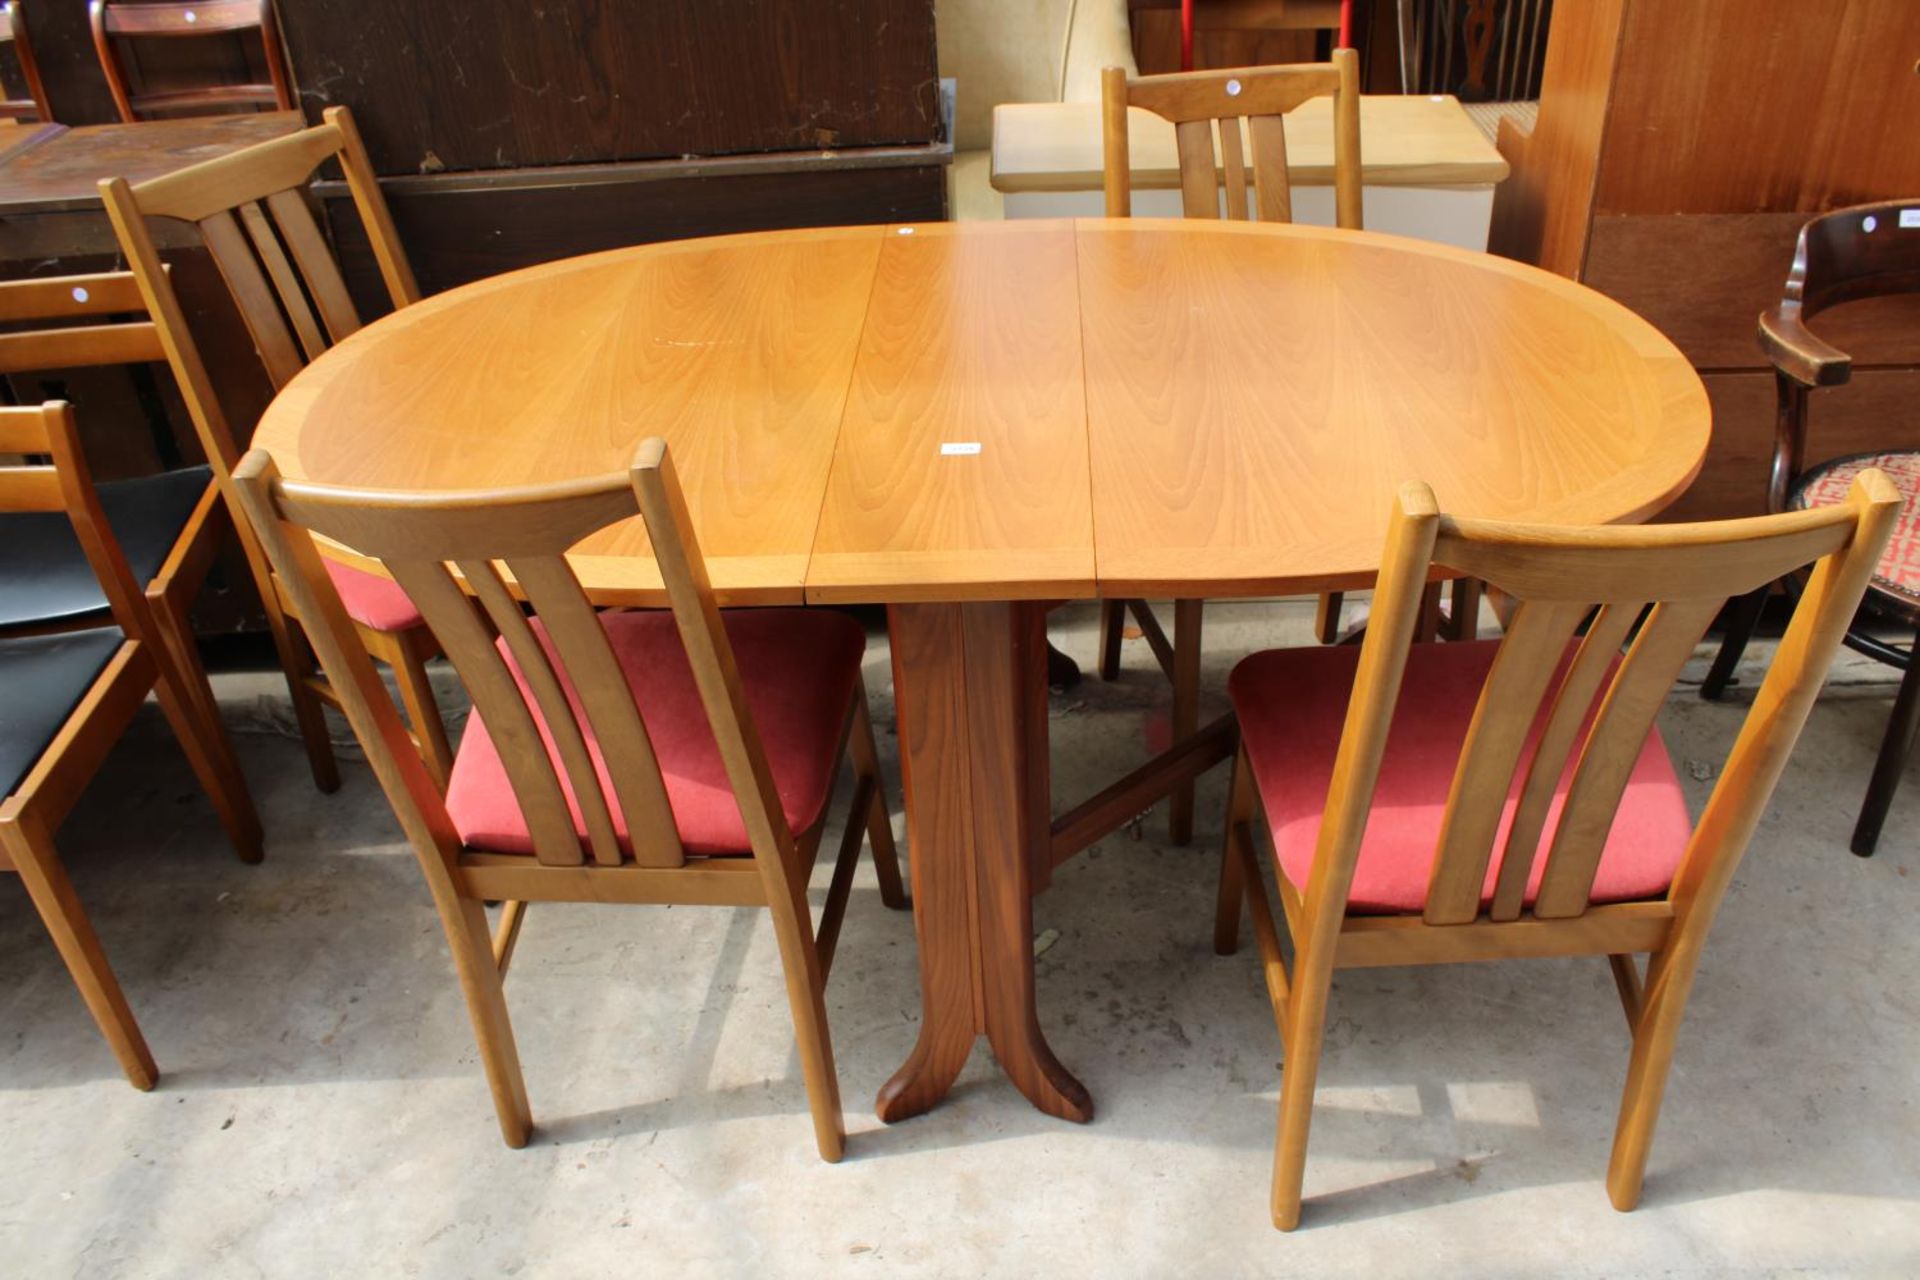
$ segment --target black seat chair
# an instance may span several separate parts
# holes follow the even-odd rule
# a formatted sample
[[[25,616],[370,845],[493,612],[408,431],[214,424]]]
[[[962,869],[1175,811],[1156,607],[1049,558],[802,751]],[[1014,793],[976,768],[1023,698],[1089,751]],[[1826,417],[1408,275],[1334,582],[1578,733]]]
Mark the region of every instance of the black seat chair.
[[[190,675],[196,714],[208,723],[204,737],[225,743],[193,634],[188,610],[205,583],[230,524],[210,467],[199,465],[95,486],[106,521],[144,594],[156,627],[155,637]],[[136,369],[165,360],[165,352],[131,273],[110,272],[0,282],[0,376],[22,377],[80,368],[127,365]],[[9,512],[0,523],[0,635],[46,632],[110,623],[109,599],[64,513]]]
[[[201,673],[182,668],[166,644],[156,642],[154,620],[109,527],[98,492],[86,472],[70,407],[56,402],[45,406],[0,408],[0,454],[52,457],[52,465],[0,465],[0,521],[44,516],[65,521],[110,610],[95,625],[0,638],[0,869],[18,873],[89,1009],[132,1084],[150,1090],[157,1079],[155,1063],[52,842],[54,834],[150,693],[154,693],[243,860],[258,861],[261,851],[259,822],[219,723],[199,715],[199,705],[212,702]]]
[[[1920,198],[1845,208],[1812,220],[1802,228],[1781,301],[1759,316],[1759,341],[1776,371],[1778,418],[1768,497],[1770,512],[1836,503],[1856,474],[1870,466],[1882,469],[1900,490],[1907,506],[1869,589],[1860,615],[1844,640],[1848,646],[1904,672],[1850,847],[1861,857],[1872,855],[1920,725],[1920,665],[1913,661],[1914,648],[1889,645],[1861,624],[1876,621],[1906,628],[1920,627],[1920,449],[1894,449],[1833,459],[1808,468],[1805,459],[1809,398],[1813,388],[1843,385],[1851,378],[1852,359],[1810,331],[1805,324],[1827,307],[1863,298],[1920,292]],[[1751,637],[1770,588],[1744,598],[1732,612],[1723,644],[1701,688],[1703,698],[1720,699]],[[1798,579],[1781,584],[1797,597]],[[1920,425],[1919,410],[1909,428]]]

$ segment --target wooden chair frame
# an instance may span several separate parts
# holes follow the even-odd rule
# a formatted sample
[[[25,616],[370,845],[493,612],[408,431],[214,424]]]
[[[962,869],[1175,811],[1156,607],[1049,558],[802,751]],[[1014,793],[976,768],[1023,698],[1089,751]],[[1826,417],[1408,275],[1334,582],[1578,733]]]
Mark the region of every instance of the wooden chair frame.
[[[33,119],[46,123],[53,122],[48,98],[33,50],[25,12],[25,0],[0,0],[0,44],[11,44],[29,96],[23,99],[0,98],[0,119]]]
[[[136,280],[125,271],[0,282],[0,325],[34,324],[46,327],[0,331],[0,375],[163,362],[166,358],[154,323],[147,318]],[[187,682],[199,713],[211,725],[219,725],[220,714],[204,672],[190,618],[191,605],[204,586],[230,522],[216,483],[209,483],[152,582],[141,584],[157,640],[167,645],[178,665],[193,677]],[[19,634],[24,631],[80,629],[99,624],[95,618],[83,618],[68,624],[29,628],[0,629],[0,634]]]
[[[1394,514],[1308,881],[1298,886],[1279,874],[1279,897],[1296,958],[1286,967],[1255,848],[1260,802],[1243,745],[1232,778],[1215,932],[1216,951],[1235,950],[1243,896],[1249,905],[1285,1056],[1272,1189],[1272,1220],[1282,1230],[1298,1225],[1305,1155],[1332,973],[1338,967],[1423,964],[1566,955],[1607,955],[1632,1032],[1633,1048],[1607,1182],[1610,1199],[1622,1212],[1636,1206],[1677,1032],[1705,938],[1899,514],[1900,500],[1890,481],[1873,470],[1861,475],[1844,506],[1715,524],[1583,529],[1514,525],[1444,517],[1424,484],[1403,488]],[[1664,898],[1596,906],[1588,902],[1600,856],[1635,759],[1672,684],[1726,598],[1812,563],[1810,582]],[[1454,775],[1422,916],[1351,916],[1346,905],[1426,584],[1442,568],[1480,578],[1520,602],[1483,690]],[[1532,907],[1523,901],[1555,788],[1569,759],[1578,761]],[[1488,910],[1480,906],[1503,804],[1517,776],[1525,777]],[[1557,689],[1553,678],[1579,628],[1598,605]],[[1532,759],[1524,759],[1527,736],[1543,707],[1551,707]],[[1650,953],[1644,977],[1634,954]]]
[[[1106,67],[1102,73],[1105,211],[1108,217],[1131,217],[1131,179],[1128,109],[1138,106],[1174,122],[1185,217],[1219,219],[1223,200],[1228,220],[1293,221],[1283,115],[1316,97],[1333,97],[1336,223],[1354,231],[1363,227],[1358,62],[1353,49],[1338,49],[1327,63],[1269,66],[1129,78],[1122,67]],[[1117,679],[1125,620],[1130,612],[1173,687],[1172,730],[1176,741],[1193,736],[1198,727],[1203,608],[1200,600],[1175,600],[1175,628],[1171,642],[1144,600],[1109,599],[1102,603],[1098,666],[1103,679]],[[1169,831],[1175,843],[1187,843],[1192,837],[1194,788],[1189,781],[1169,796]],[[1324,644],[1337,639],[1342,593],[1322,593],[1315,627]],[[1241,118],[1246,120],[1251,163],[1241,135]]]
[[[93,41],[105,80],[123,122],[135,122],[154,112],[175,112],[246,105],[295,111],[297,104],[281,43],[273,0],[162,0],[155,2],[125,3],[120,0],[90,0],[89,13]],[[116,42],[141,39],[161,39],[241,33],[258,29],[270,82],[232,84],[145,94],[134,94]]]
[[[348,109],[332,107],[321,125],[132,186],[120,178],[101,182],[102,198],[223,494],[235,504],[230,478],[241,453],[146,221],[162,217],[194,223],[219,267],[276,391],[309,361],[362,326],[361,321],[304,189],[322,163],[339,161],[394,308],[418,302],[420,292]],[[339,705],[336,693],[315,667],[298,618],[245,520],[234,521],[262,597],[316,785],[329,793],[340,784],[320,704]],[[359,625],[362,647],[392,670],[419,750],[444,784],[452,754],[424,663],[440,652],[431,632],[422,627],[393,631]]]
[[[0,466],[0,511],[65,511],[106,595],[123,638],[119,647],[35,765],[9,795],[0,800],[0,867],[19,874],[94,1018],[132,1084],[150,1090],[158,1079],[155,1063],[53,844],[54,833],[152,691],[243,861],[258,862],[262,856],[260,824],[225,732],[200,709],[213,699],[202,672],[181,665],[166,644],[155,642],[156,629],[145,600],[112,534],[86,468],[70,405],[55,402],[35,407],[0,407],[0,454],[51,455],[52,464]]]
[[[805,896],[826,821],[796,834],[787,825],[665,443],[643,441],[629,475],[529,489],[432,495],[358,492],[283,481],[265,452],[250,452],[235,475],[240,497],[341,695],[341,702],[417,855],[452,948],[507,1145],[524,1146],[532,1121],[501,985],[528,901],[575,901],[763,906],[773,916],[820,1155],[831,1162],[843,1153],[844,1131],[823,995],[863,836],[870,841],[886,904],[905,905],[863,687],[856,685],[842,730],[841,752],[851,756],[856,788],[817,934]],[[535,844],[533,856],[467,849],[456,835],[439,786],[412,752],[323,569],[314,534],[380,560],[417,601],[446,645],[497,745]],[[600,624],[563,555],[593,531],[636,515],[643,518],[700,695],[751,842],[750,858],[686,857],[646,729]],[[493,639],[498,631],[541,711],[589,833],[585,850],[538,727]],[[601,745],[613,784],[610,796],[597,780],[587,738]],[[482,904],[492,898],[506,901],[499,927],[490,937]],[[628,818],[631,851],[616,842],[612,805]],[[548,641],[531,628],[516,595],[532,606]],[[571,709],[561,681],[579,692],[580,712]]]
[[[1830,306],[1865,298],[1920,292],[1920,232],[1901,227],[1901,214],[1912,217],[1920,201],[1911,199],[1844,208],[1808,221],[1798,235],[1794,260],[1779,301],[1759,316],[1758,341],[1774,367],[1776,386],[1776,438],[1769,472],[1768,511],[1784,511],[1795,483],[1805,471],[1810,395],[1816,388],[1841,386],[1850,381],[1854,360],[1807,328],[1807,323]],[[1849,629],[1845,641],[1850,648],[1904,672],[1850,844],[1856,855],[1871,856],[1920,727],[1920,665],[1912,661],[1912,649],[1893,646],[1861,629]],[[1700,689],[1704,699],[1720,699],[1753,635],[1773,583],[1738,601],[1729,616],[1723,643]],[[1892,611],[1909,624],[1920,623],[1920,605],[1903,597]],[[1790,593],[1798,591],[1798,578],[1788,577],[1780,585]]]

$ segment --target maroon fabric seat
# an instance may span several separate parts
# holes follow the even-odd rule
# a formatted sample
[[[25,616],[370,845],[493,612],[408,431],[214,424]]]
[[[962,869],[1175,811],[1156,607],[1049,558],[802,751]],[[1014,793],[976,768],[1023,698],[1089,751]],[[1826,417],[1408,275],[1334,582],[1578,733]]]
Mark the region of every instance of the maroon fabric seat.
[[[423,624],[422,616],[402,589],[391,579],[327,559],[324,565],[348,615],[355,621],[378,630],[391,631],[405,630]]]
[[[1349,911],[1359,914],[1416,914],[1422,911],[1450,785],[1475,707],[1499,643],[1414,644],[1385,749],[1378,784],[1350,891]],[[1307,883],[1359,655],[1358,648],[1345,646],[1274,650],[1254,654],[1239,663],[1229,679],[1229,691],[1284,875],[1303,890]],[[1595,903],[1642,900],[1665,893],[1693,830],[1677,777],[1656,727],[1642,747],[1602,854],[1591,899]],[[1482,907],[1490,903],[1503,849],[1531,754],[1546,717],[1542,710],[1505,803],[1482,896]],[[1577,746],[1558,784],[1532,868],[1525,901],[1533,902],[1579,752]]]
[[[843,614],[800,609],[727,611],[725,626],[786,819],[796,834],[817,823],[830,797],[842,738],[866,643],[860,624]],[[635,696],[660,766],[681,842],[689,854],[740,854],[750,850],[746,831],[672,616],[664,611],[601,615],[611,646]],[[446,804],[456,830],[467,846],[493,852],[534,853],[531,836],[495,744],[478,712],[470,717],[453,765]],[[574,794],[520,671],[509,654],[508,661],[539,724],[585,847],[585,828]],[[623,848],[631,853],[631,842],[597,742],[588,743]],[[578,696],[568,681],[566,693],[580,717]],[[536,619],[535,630],[548,643]]]

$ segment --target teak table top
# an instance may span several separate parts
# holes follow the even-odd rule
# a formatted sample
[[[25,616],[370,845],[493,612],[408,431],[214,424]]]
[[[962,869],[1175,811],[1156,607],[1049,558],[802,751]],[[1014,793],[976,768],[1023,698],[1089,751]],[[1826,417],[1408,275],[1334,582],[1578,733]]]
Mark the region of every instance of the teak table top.
[[[1429,481],[1448,512],[1559,523],[1625,522],[1655,513],[1692,482],[1707,446],[1710,414],[1702,384],[1680,352],[1645,321],[1594,291],[1527,266],[1423,242],[1312,227],[1134,219],[948,224],[801,230],[641,246],[534,267],[447,292],[373,324],[319,358],[278,396],[255,435],[289,477],[378,488],[453,489],[523,484],[623,470],[639,438],[660,433],[673,447],[715,583],[729,603],[1033,600],[1110,595],[1248,596],[1365,584],[1374,572],[1391,495],[1408,478]],[[575,565],[589,593],[606,603],[659,604],[659,582],[637,521],[582,544]]]

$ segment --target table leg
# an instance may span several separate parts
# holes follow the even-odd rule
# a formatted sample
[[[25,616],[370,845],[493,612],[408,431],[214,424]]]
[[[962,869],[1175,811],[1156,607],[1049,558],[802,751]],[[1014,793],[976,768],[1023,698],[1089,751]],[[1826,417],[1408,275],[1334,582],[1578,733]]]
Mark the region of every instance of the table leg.
[[[986,1035],[1003,1070],[1036,1107],[1055,1116],[1084,1122],[1093,1115],[1089,1093],[1055,1058],[1038,1024],[1034,990],[1031,896],[1052,868],[1046,754],[1046,648],[1043,608],[1019,603],[900,604],[889,611],[923,1008],[919,1039],[910,1057],[880,1091],[876,1110],[882,1121],[893,1122],[928,1110],[945,1096],[980,1035]]]

